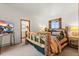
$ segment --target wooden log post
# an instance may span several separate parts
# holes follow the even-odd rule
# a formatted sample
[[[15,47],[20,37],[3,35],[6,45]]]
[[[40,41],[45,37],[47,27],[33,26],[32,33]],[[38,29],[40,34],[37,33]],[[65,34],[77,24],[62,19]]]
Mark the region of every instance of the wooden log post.
[[[50,56],[51,54],[50,49],[51,37],[51,33],[49,31],[47,34],[47,39],[46,43],[47,41],[46,46],[46,51],[45,51],[47,56]]]

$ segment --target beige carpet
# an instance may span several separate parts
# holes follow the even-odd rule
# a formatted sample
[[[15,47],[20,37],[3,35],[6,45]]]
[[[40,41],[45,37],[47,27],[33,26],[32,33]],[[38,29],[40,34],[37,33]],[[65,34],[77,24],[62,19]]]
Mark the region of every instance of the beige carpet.
[[[3,52],[2,52],[1,56],[45,56],[38,51],[30,44],[27,45],[23,44],[19,44],[21,45],[11,46],[13,47],[9,47],[2,49],[5,51]],[[60,56],[77,56],[78,54],[78,53],[77,49],[76,49],[69,47],[65,47],[62,52],[62,53],[58,55]]]
[[[43,56],[43,54],[42,54],[35,49],[32,45],[29,44],[27,45],[18,46],[14,47],[10,47],[8,51],[8,49],[0,55],[3,56]]]
[[[78,56],[78,49],[72,48],[68,46],[66,47],[65,47],[60,55],[61,56]]]

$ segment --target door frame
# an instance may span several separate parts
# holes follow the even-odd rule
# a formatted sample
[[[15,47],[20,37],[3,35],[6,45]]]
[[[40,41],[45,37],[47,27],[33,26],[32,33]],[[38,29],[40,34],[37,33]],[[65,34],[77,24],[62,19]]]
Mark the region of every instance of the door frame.
[[[26,20],[21,18],[20,21],[20,34],[21,44],[22,42],[22,21],[28,21],[29,23],[29,33],[30,31],[30,19]]]

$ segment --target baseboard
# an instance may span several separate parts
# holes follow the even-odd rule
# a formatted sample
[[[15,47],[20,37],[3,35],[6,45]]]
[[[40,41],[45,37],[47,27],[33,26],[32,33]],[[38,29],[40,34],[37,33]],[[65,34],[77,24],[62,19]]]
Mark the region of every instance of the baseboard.
[[[27,37],[22,37],[22,39],[26,38]]]
[[[21,44],[21,42],[13,44],[8,43],[6,44],[2,44],[2,47],[12,46]]]

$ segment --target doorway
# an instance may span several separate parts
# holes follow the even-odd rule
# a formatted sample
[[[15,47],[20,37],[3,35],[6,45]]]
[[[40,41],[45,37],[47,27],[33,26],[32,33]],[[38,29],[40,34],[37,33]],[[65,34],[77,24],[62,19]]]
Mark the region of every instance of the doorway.
[[[22,43],[26,43],[26,32],[30,32],[30,20],[23,19],[19,20],[21,21],[21,41]]]

